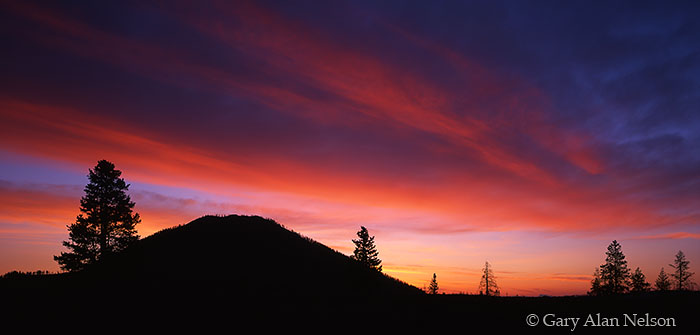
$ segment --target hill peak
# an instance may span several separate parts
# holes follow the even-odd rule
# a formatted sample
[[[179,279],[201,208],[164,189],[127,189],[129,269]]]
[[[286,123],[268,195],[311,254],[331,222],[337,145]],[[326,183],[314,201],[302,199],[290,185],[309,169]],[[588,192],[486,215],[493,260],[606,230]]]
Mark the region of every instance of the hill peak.
[[[421,294],[420,290],[396,279],[372,269],[368,268],[345,255],[309,238],[290,230],[273,220],[257,216],[246,216],[238,215],[220,216],[206,215],[186,224],[165,229],[143,239],[122,253],[87,271],[87,275],[105,278],[136,280],[149,287],[201,285],[234,292],[238,295],[306,296],[311,295],[327,296],[388,295]]]

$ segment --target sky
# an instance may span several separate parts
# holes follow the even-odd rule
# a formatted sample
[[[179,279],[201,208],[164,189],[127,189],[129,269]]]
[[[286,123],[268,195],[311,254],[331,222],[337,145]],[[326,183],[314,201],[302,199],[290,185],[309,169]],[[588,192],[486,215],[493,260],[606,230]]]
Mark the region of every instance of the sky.
[[[121,170],[143,221],[137,228],[142,237],[208,214],[260,214],[349,256],[358,227],[365,226],[375,236],[384,272],[422,289],[436,273],[441,292],[476,293],[484,262],[490,262],[503,295],[552,295],[585,294],[611,240],[619,240],[632,270],[639,267],[652,283],[663,266],[668,273],[677,250],[683,250],[694,269],[700,264],[700,30],[699,2],[493,1],[204,1],[119,1],[0,1],[0,272],[60,269],[54,260],[68,236],[66,226],[75,221],[88,170],[105,158]]]

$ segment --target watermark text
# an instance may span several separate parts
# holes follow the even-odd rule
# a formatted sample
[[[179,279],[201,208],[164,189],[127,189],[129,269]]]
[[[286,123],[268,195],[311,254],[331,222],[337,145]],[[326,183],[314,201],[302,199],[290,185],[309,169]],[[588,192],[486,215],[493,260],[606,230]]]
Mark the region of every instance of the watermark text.
[[[624,313],[620,315],[604,315],[600,313],[593,313],[582,316],[574,316],[560,315],[553,313],[545,314],[528,314],[525,320],[528,326],[560,327],[568,329],[573,332],[579,327],[676,327],[677,323],[675,317],[657,316],[652,315],[649,313]]]

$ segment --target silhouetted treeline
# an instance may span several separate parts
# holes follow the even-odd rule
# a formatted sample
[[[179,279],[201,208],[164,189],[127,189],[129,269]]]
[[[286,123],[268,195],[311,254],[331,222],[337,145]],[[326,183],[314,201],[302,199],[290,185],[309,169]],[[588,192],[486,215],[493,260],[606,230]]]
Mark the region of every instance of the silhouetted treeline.
[[[596,268],[591,283],[591,288],[588,294],[597,296],[617,294],[629,292],[643,292],[651,290],[651,284],[647,282],[646,277],[638,266],[632,274],[627,266],[627,261],[620,244],[614,239],[606,251],[606,258],[605,263]],[[671,289],[680,290],[689,290],[694,288],[695,284],[690,278],[694,273],[689,271],[689,262],[682,251],[679,250],[674,261],[670,266],[675,269],[670,278],[665,272],[663,266],[655,283],[655,289],[659,291],[666,291]]]
[[[11,306],[13,320],[21,316],[59,317],[58,322],[70,322],[76,318],[94,320],[122,318],[133,319],[143,316],[147,319],[159,314],[166,324],[188,320],[209,324],[236,321],[237,326],[260,320],[305,328],[318,322],[334,322],[338,324],[351,324],[357,320],[357,311],[372,313],[367,323],[414,329],[425,327],[434,330],[436,320],[440,320],[439,324],[450,328],[468,322],[498,325],[493,329],[532,330],[539,332],[542,328],[528,328],[523,316],[533,313],[555,313],[567,316],[580,316],[584,313],[615,313],[643,311],[677,318],[680,325],[689,325],[700,302],[700,292],[675,291],[665,292],[643,292],[633,295],[554,297],[506,297],[479,295],[424,294],[421,290],[373,269],[343,254],[281,226],[272,220],[256,217],[231,215],[226,217],[206,216],[185,225],[167,229],[138,241],[121,253],[115,254],[87,267],[82,271],[48,275],[17,275],[0,280],[0,293],[4,306]],[[484,275],[493,280],[493,271],[490,262]],[[435,288],[437,292],[437,275],[433,274]],[[289,323],[281,322],[286,317]]]
[[[4,275],[0,276],[0,278],[13,278],[29,276],[37,276],[50,275],[59,274],[59,272],[53,272],[46,270],[26,271],[28,272],[18,271],[14,270],[6,273]]]

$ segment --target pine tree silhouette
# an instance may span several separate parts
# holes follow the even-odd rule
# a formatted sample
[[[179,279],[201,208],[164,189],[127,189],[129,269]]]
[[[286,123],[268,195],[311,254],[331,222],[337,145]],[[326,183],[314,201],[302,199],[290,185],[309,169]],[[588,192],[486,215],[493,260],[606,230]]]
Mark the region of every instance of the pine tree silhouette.
[[[500,290],[495,280],[496,279],[493,273],[493,271],[488,261],[486,261],[483,270],[483,274],[480,282],[479,289],[480,294],[491,296],[500,296]]]
[[[602,286],[602,292],[608,294],[617,294],[626,292],[629,288],[630,271],[627,265],[624,254],[622,253],[621,246],[616,240],[613,240],[611,244],[608,246],[606,254],[606,262],[600,266],[600,271]]]
[[[649,291],[651,285],[647,281],[646,283],[646,278],[639,267],[637,267],[631,277],[631,292],[640,292]]]
[[[68,226],[70,241],[64,241],[63,245],[68,248],[71,252],[61,252],[61,256],[53,256],[62,269],[68,271],[78,271],[112,253],[121,251],[139,239],[135,227],[140,221],[140,215],[132,212],[135,204],[126,193],[129,187],[121,177],[121,171],[115,169],[114,164],[105,160],[100,160],[94,169],[89,170],[89,182],[84,189],[85,194],[80,201],[80,214],[76,217],[76,222]]]
[[[374,236],[370,236],[367,229],[363,226],[361,226],[361,230],[357,232],[358,240],[353,239],[352,241],[355,245],[354,253],[351,257],[356,260],[369,267],[377,270],[381,272],[382,270],[381,261],[378,257],[379,254],[374,243]]]
[[[694,273],[689,271],[689,262],[682,251],[678,251],[675,258],[674,263],[669,265],[675,269],[673,274],[671,275],[674,280],[675,288],[677,290],[687,290],[692,288],[693,284],[690,280],[690,278]]]
[[[602,282],[599,268],[596,268],[594,272],[593,278],[591,282],[591,288],[589,292],[588,291],[588,295],[598,295],[602,294]]]
[[[437,284],[436,274],[434,273],[429,286],[428,289],[428,293],[431,294],[437,294],[439,289],[438,282]]]
[[[655,282],[655,286],[658,291],[667,291],[671,289],[671,282],[663,267],[662,267],[658,276]]]

